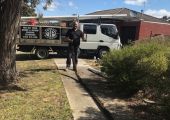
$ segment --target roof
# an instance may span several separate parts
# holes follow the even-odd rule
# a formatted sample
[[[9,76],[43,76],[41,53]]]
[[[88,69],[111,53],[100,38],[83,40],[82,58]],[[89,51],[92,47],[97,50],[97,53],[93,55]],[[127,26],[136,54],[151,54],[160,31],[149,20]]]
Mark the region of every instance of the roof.
[[[163,19],[158,18],[148,15],[141,13],[143,12],[139,12],[132,10],[131,10],[127,8],[115,8],[117,9],[113,9],[98,11],[92,13],[86,14],[89,15],[98,15],[113,14],[111,15],[116,14],[127,14],[127,17],[132,18],[134,19],[132,20],[141,20],[141,19],[145,21],[160,22],[164,23],[168,23],[168,22],[163,20]]]

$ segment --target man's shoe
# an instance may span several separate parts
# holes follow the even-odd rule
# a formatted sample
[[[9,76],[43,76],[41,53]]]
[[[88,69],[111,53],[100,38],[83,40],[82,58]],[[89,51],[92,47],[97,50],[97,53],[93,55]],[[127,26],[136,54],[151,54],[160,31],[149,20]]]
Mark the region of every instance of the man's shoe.
[[[66,68],[69,69],[70,69],[70,65],[66,65]]]
[[[65,70],[68,71],[70,68],[71,67],[67,65]]]
[[[65,71],[68,71],[68,68],[66,67]]]
[[[77,67],[73,67],[73,69],[77,74]]]

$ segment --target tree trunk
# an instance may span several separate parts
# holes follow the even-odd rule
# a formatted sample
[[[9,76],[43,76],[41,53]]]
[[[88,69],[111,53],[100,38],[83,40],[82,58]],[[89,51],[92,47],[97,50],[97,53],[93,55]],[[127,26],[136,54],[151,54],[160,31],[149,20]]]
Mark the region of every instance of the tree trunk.
[[[0,85],[7,85],[12,82],[15,81],[16,77],[16,61],[15,63],[16,57],[16,37],[18,30],[19,21],[20,17],[20,9],[22,1],[23,0],[0,0]]]

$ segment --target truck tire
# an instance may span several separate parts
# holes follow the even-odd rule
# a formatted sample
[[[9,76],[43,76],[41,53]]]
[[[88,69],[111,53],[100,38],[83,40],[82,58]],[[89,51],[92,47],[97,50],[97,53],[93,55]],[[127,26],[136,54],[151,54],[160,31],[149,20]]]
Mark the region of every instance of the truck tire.
[[[109,49],[107,48],[100,48],[98,51],[97,57],[100,58],[102,58],[108,51],[109,53]]]
[[[47,49],[45,48],[39,48],[37,49],[36,49],[35,53],[38,58],[40,59],[44,59],[48,57],[49,55],[49,53]]]

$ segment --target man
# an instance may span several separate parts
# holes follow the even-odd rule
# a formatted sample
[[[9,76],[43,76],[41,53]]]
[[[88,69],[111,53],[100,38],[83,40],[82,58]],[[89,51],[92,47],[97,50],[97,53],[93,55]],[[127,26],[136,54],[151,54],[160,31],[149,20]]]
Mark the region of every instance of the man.
[[[73,65],[73,69],[76,73],[77,72],[78,56],[79,47],[80,43],[80,39],[81,37],[83,41],[87,41],[84,39],[84,35],[82,31],[78,29],[79,25],[78,21],[75,21],[74,19],[73,24],[73,28],[69,30],[68,31],[66,34],[66,39],[65,41],[69,42],[68,49],[68,54],[66,64],[66,69],[68,69],[70,67],[71,63],[71,57],[72,59]]]

